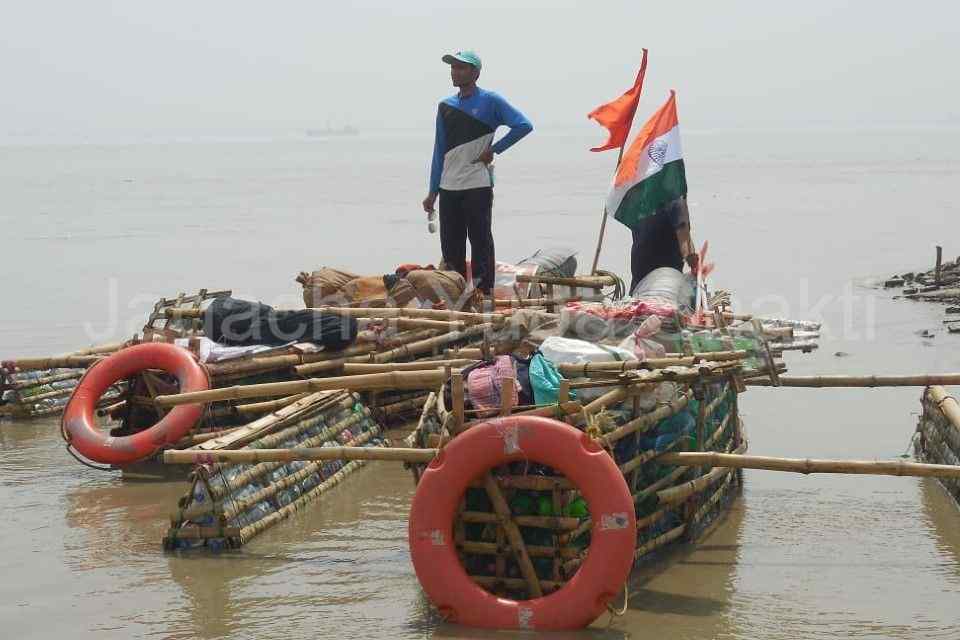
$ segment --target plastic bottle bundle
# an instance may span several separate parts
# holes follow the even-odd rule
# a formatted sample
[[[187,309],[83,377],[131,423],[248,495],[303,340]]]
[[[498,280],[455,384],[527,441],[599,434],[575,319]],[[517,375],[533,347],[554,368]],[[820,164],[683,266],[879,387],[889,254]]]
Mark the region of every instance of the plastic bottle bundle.
[[[761,343],[753,336],[733,336],[733,348],[737,350],[742,350],[747,352],[747,357],[744,363],[746,367],[755,369],[760,367],[761,361],[761,354],[763,350]]]
[[[310,474],[300,482],[300,488],[302,493],[306,493],[320,484],[321,480],[320,474],[316,472]]]
[[[262,488],[258,485],[252,483],[243,486],[232,493],[228,498],[232,501],[239,501],[247,499]],[[247,526],[260,518],[254,516],[254,513],[256,506],[255,505],[244,512],[239,513],[236,519],[236,525],[242,527]]]
[[[280,480],[290,473],[289,465],[284,464],[276,468],[269,472],[268,476],[271,483],[276,482]]]
[[[53,389],[58,390],[71,389],[77,386],[77,380],[63,380],[61,381],[56,381],[50,384]]]
[[[256,522],[269,515],[275,512],[276,510],[268,501],[264,500],[256,503],[246,514],[249,524]]]
[[[724,342],[724,338],[720,332],[716,330],[702,330],[694,333],[691,339],[693,350],[696,352],[716,352],[725,350],[727,346]]]
[[[661,451],[673,444],[680,437],[692,437],[696,432],[696,417],[689,407],[659,422],[655,428],[652,435],[642,439],[642,448],[651,449]]]
[[[205,541],[198,539],[191,539],[177,538],[174,544],[174,548],[178,550],[188,550],[204,546]]]
[[[57,401],[57,399],[50,398],[46,398],[34,404],[35,409],[41,410],[46,409],[52,409],[62,407],[63,403]]]
[[[243,465],[233,465],[224,468],[221,473],[222,478],[227,482],[231,481],[239,475],[243,470]]]
[[[290,473],[294,473],[298,472],[307,466],[308,462],[301,460],[297,460],[291,462],[287,464]]]
[[[342,468],[343,464],[342,460],[329,460],[323,464],[324,477],[330,477]],[[333,447],[337,446],[333,441],[328,441],[323,444],[323,448]]]
[[[301,496],[301,490],[298,484],[294,484],[276,493],[279,507],[287,506]]]
[[[319,435],[325,427],[325,423],[321,417],[317,417],[312,419],[310,423],[305,432],[306,436],[309,438],[315,437]]]
[[[205,484],[201,482],[197,482],[194,487],[193,494],[193,500],[195,503],[202,504],[209,501],[210,497]]]
[[[15,374],[12,377],[14,381],[18,383],[27,382],[31,382],[35,381],[39,379],[43,376],[41,371],[28,371]]]

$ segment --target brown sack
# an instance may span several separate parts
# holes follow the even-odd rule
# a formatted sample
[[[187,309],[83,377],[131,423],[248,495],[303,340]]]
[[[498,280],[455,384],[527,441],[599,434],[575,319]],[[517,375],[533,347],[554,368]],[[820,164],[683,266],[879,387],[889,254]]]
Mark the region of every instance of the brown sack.
[[[392,275],[391,279],[396,279],[395,284],[388,290],[383,276],[371,276],[358,278],[347,283],[341,292],[347,299],[347,303],[376,307],[390,306],[395,307],[403,307],[416,297],[416,293],[413,287],[403,279]]]
[[[311,273],[301,272],[295,280],[303,285],[303,297],[305,306],[310,308],[341,301],[343,297],[339,295],[348,283],[360,277],[356,274],[327,267]]]
[[[412,285],[416,292],[416,297],[421,300],[435,303],[444,302],[448,308],[453,309],[461,299],[466,288],[466,283],[462,275],[455,271],[418,270],[408,272],[405,279]]]

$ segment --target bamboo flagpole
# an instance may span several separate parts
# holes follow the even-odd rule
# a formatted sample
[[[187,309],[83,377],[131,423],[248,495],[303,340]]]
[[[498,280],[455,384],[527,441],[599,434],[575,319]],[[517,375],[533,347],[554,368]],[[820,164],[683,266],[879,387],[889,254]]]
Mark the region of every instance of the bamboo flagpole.
[[[612,102],[602,105],[587,116],[593,119],[610,130],[610,140],[602,147],[590,149],[593,151],[600,151],[610,149],[619,144],[619,149],[615,172],[619,168],[636,112],[646,71],[648,50],[644,47],[641,66],[633,87],[620,97]],[[608,212],[604,203],[600,230],[597,247],[591,270],[591,275],[596,275],[606,227]],[[622,140],[617,138],[622,130]]]

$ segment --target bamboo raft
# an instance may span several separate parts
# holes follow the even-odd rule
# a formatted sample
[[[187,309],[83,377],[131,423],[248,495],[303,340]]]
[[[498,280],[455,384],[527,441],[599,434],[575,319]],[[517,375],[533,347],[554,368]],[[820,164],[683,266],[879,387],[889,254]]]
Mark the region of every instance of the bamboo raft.
[[[311,462],[299,461],[245,464],[200,464],[190,473],[190,489],[180,500],[163,541],[164,549],[172,551],[202,547],[213,551],[240,547],[255,536],[309,505],[364,464],[362,460],[345,463],[341,460]],[[218,451],[227,449],[254,452],[260,449],[281,448],[351,446],[376,447],[384,445],[381,427],[357,394],[342,392],[320,392],[305,396],[270,415],[197,444],[190,448],[199,451]]]
[[[528,408],[510,406],[506,390],[499,415],[542,415],[560,418],[594,436],[612,454],[634,497],[639,530],[634,562],[639,565],[673,543],[698,541],[716,524],[742,485],[742,474],[728,468],[705,469],[663,462],[663,456],[673,451],[714,451],[743,454],[747,447],[737,403],[742,355],[719,367],[653,367],[634,379],[615,379],[611,390],[586,406],[565,399],[564,395],[595,382],[610,386],[611,378],[584,379],[568,385],[556,406]],[[552,593],[573,577],[589,550],[592,522],[588,505],[567,479],[532,459],[528,464],[513,464],[492,470],[486,481],[477,480],[464,496],[453,531],[461,563],[473,581],[499,596],[522,600]],[[410,443],[425,449],[443,445],[485,419],[468,419],[470,411],[464,408],[463,379],[455,373],[442,389],[430,396]],[[422,474],[425,464],[412,464],[415,481]],[[683,382],[664,381],[666,372]],[[593,372],[603,376],[603,366]]]

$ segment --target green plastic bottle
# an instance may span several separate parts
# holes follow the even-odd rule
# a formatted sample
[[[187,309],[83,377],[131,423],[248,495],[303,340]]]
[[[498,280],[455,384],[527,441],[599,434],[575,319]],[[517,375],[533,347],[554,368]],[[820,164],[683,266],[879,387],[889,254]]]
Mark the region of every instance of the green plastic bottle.
[[[582,497],[578,497],[567,505],[563,510],[564,515],[568,517],[574,517],[581,518],[589,515],[589,511],[587,503]]]

